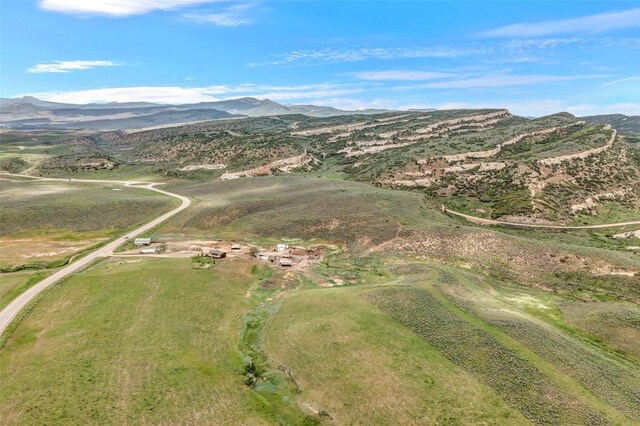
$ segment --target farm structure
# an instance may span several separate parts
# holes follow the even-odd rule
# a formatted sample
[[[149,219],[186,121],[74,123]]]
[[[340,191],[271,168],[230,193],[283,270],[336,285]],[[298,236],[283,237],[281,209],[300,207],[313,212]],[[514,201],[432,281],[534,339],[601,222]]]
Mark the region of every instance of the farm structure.
[[[263,252],[259,252],[255,254],[256,258],[257,259],[263,261],[268,261],[270,257],[269,253]]]
[[[323,254],[327,251],[327,247],[296,247],[283,244],[278,244],[274,247],[270,248],[266,251],[260,251],[255,254],[255,258],[260,261],[267,262],[274,266],[289,267],[296,269],[304,269],[311,266],[321,258]],[[282,246],[286,246],[286,249],[282,250]]]
[[[136,238],[134,241],[134,246],[147,246],[151,244],[151,238]]]
[[[200,256],[212,259],[226,259],[232,261],[239,258],[251,258],[259,262],[263,262],[274,268],[282,267],[297,270],[303,270],[311,267],[320,260],[329,249],[324,246],[315,246],[309,247],[295,246],[284,243],[279,243],[266,247],[256,246],[246,242],[200,239],[169,238],[159,242],[151,242],[150,238],[138,239],[136,248],[117,254],[121,256],[138,255],[162,255],[162,257],[174,257],[178,258]]]
[[[225,251],[217,249],[213,249],[209,251],[208,256],[215,259],[220,259],[225,258],[227,254]]]
[[[294,261],[294,257],[290,254],[283,254],[279,256],[278,255],[277,261],[280,266],[285,267],[289,267],[293,266]],[[296,256],[295,260],[297,264],[301,259],[300,257]]]
[[[165,242],[165,249],[164,254],[168,256],[174,256],[178,257],[190,255],[201,255],[208,256],[211,250],[218,250],[226,252],[226,258],[233,258],[250,254],[252,248],[251,245],[244,243],[233,243],[221,240],[203,239],[167,238]],[[240,248],[235,248],[236,244],[240,245]]]

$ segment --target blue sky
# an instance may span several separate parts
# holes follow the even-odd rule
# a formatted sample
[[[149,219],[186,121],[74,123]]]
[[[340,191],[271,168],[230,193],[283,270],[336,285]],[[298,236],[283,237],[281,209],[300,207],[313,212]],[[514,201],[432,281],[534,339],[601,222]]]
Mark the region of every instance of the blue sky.
[[[121,101],[181,103],[254,96],[284,103],[312,103],[349,109],[374,108],[425,108],[506,107],[518,114],[535,116],[566,110],[578,115],[619,112],[640,115],[640,2],[549,2],[334,1],[114,0],[3,0],[1,4],[0,96],[9,97],[32,95],[53,101],[79,103]]]

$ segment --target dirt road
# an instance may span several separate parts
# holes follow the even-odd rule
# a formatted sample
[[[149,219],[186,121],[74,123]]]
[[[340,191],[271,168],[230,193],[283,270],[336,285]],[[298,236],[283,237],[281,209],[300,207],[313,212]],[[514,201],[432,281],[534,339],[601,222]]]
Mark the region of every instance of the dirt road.
[[[189,198],[156,188],[157,183],[110,180],[75,179],[71,182],[94,183],[118,183],[128,187],[145,189],[153,191],[181,200],[181,205],[142,226],[111,242],[91,253],[61,269],[30,288],[8,304],[0,313],[0,334],[2,334],[8,326],[18,315],[35,297],[49,286],[88,265],[98,258],[110,256],[116,248],[133,238],[160,224],[171,217],[186,209],[191,203]],[[43,178],[24,175],[1,173],[0,175],[28,178],[45,181],[70,181],[69,179],[51,178]]]
[[[516,227],[550,229],[592,229],[609,228],[640,225],[640,221],[633,221],[607,224],[587,225],[575,225],[577,226],[561,225],[530,224],[507,222],[497,220],[481,218],[465,214],[448,209],[442,206],[443,211],[456,216],[464,218],[470,222],[482,225],[498,225]]]

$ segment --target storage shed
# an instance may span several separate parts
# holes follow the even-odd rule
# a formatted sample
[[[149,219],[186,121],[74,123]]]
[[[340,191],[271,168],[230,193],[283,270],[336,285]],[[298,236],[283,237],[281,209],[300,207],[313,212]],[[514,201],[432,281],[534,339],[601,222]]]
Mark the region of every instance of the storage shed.
[[[281,243],[279,244],[277,244],[277,251],[279,252],[283,252],[287,250],[289,246],[287,244]]]
[[[259,260],[264,261],[268,261],[269,259],[269,254],[262,252],[260,252],[256,254],[256,258]]]
[[[136,238],[134,241],[134,246],[139,246],[150,245],[151,243],[151,238]]]
[[[213,258],[216,259],[221,259],[226,257],[226,252],[218,249],[213,249],[209,251],[208,256]]]

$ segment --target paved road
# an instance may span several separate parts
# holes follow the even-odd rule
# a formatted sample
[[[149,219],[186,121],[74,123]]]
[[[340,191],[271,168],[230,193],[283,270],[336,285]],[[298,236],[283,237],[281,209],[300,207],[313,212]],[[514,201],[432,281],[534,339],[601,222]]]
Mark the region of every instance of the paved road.
[[[0,335],[16,317],[36,296],[48,287],[63,278],[79,270],[99,258],[111,255],[115,249],[130,239],[147,231],[187,208],[191,202],[189,198],[156,188],[157,183],[109,180],[77,179],[73,179],[72,182],[93,183],[118,183],[128,187],[151,190],[181,200],[181,205],[140,227],[113,241],[63,268],[30,288],[7,305],[0,313]],[[1,173],[0,175],[31,178],[44,181],[69,181],[69,179],[49,178],[44,178],[13,174]]]
[[[531,228],[554,229],[593,229],[608,228],[629,226],[636,225],[640,225],[640,221],[635,221],[615,223],[607,224],[566,226],[564,225],[529,224],[508,222],[482,218],[477,217],[465,214],[448,209],[442,206],[443,211],[456,216],[462,217],[473,223],[484,225],[498,225],[518,227]]]

